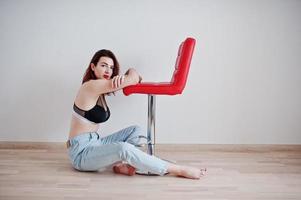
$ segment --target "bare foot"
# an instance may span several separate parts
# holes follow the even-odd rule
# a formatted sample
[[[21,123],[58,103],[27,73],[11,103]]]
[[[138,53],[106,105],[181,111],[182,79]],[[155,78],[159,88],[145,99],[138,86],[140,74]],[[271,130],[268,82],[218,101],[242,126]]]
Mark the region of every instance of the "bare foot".
[[[135,174],[136,170],[135,168],[128,164],[127,164],[122,163],[118,164],[113,167],[113,171],[116,173],[123,174],[130,176],[133,176]]]
[[[207,170],[206,168],[204,169],[200,169],[192,167],[185,166],[181,166],[180,169],[180,173],[177,175],[179,176],[192,179],[199,179],[203,176],[204,176]]]
[[[169,163],[167,171],[178,176],[193,179],[199,179],[203,176],[204,176],[207,170],[206,168],[202,169],[197,168],[188,166],[178,165],[173,164]]]

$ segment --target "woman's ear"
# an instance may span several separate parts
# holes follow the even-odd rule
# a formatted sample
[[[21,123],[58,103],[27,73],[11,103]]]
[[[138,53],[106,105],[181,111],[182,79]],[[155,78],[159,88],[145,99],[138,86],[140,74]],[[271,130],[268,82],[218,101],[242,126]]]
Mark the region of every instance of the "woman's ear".
[[[95,65],[92,63],[91,62],[90,66],[92,70],[93,72],[95,68]]]

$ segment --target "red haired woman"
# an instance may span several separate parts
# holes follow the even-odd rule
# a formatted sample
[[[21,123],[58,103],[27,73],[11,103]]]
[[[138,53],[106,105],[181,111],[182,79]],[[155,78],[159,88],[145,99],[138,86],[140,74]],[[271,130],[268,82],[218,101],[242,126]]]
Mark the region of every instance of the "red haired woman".
[[[150,156],[136,147],[139,142],[140,136],[144,135],[139,126],[131,126],[123,129],[106,137],[100,137],[98,133],[99,125],[109,119],[111,113],[106,101],[105,97],[110,94],[127,86],[136,84],[141,81],[141,78],[135,69],[131,68],[127,71],[125,75],[119,75],[120,69],[119,64],[115,56],[111,51],[103,49],[95,53],[86,71],[81,85],[74,101],[69,138],[67,144],[69,157],[74,168],[80,171],[94,171],[103,170],[107,168],[112,168],[115,173],[130,175],[134,175],[136,170],[149,172],[163,176],[168,173],[174,175],[194,179],[199,179],[206,171],[191,167],[172,164],[154,156]]]

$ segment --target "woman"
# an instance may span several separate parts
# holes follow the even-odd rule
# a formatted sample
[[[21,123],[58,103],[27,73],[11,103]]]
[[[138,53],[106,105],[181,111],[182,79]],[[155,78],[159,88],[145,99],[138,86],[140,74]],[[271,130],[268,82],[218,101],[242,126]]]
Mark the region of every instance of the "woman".
[[[203,175],[206,170],[202,170],[191,167],[172,164],[153,156],[149,155],[135,147],[139,142],[139,136],[144,135],[138,126],[130,126],[104,138],[100,138],[97,132],[100,123],[107,121],[110,116],[110,111],[105,99],[105,96],[110,94],[127,86],[136,84],[142,80],[139,75],[132,67],[127,71],[125,75],[119,76],[119,64],[115,56],[111,51],[103,49],[95,53],[86,71],[80,88],[74,102],[69,139],[67,142],[69,157],[74,168],[81,171],[95,171],[108,168],[112,168],[115,173],[130,175],[134,175],[136,170],[149,172],[160,175],[164,175],[168,173],[174,175],[194,179],[198,179]]]

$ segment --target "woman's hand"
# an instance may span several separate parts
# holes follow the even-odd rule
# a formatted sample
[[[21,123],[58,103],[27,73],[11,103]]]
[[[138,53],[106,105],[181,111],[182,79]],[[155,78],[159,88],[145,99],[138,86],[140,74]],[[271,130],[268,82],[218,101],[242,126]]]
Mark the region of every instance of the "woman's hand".
[[[134,68],[129,68],[125,74],[126,75],[130,76],[134,83],[135,84],[140,83],[142,79],[142,78]]]
[[[116,88],[115,89],[120,87],[124,82],[125,76],[124,75],[120,76],[121,75],[117,75],[113,77],[112,82],[112,88]]]

